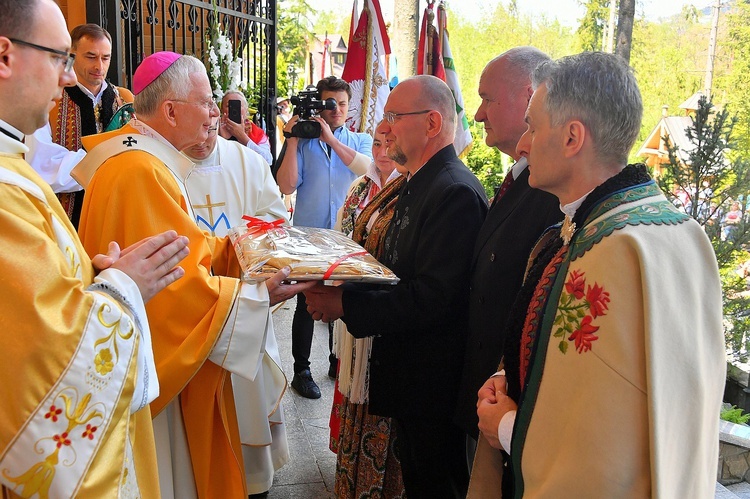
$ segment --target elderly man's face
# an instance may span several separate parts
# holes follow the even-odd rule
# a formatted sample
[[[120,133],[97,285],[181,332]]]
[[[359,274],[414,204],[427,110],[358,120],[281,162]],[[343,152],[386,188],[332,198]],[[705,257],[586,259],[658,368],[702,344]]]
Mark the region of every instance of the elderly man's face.
[[[232,100],[239,100],[241,108],[241,117],[243,121],[247,118],[248,110],[247,106],[237,93],[230,93],[224,95],[221,102],[221,109],[223,114],[228,115],[229,101]]]
[[[526,115],[527,130],[522,136],[517,145],[517,154],[527,158],[529,166],[529,185],[556,195],[569,188],[568,184],[571,180],[567,170],[560,167],[565,141],[563,131],[564,125],[553,127],[550,123],[550,117],[544,105],[547,93],[547,86],[543,84],[537,88],[530,101]]]
[[[213,127],[209,131],[208,139],[205,142],[189,147],[182,152],[192,159],[200,161],[207,158],[213,153],[217,142],[218,120]]]
[[[407,80],[396,86],[389,96],[385,106],[384,111],[397,114],[392,124],[386,123],[383,129],[386,135],[388,156],[399,165],[404,166],[407,170],[411,167],[420,167],[416,163],[420,162],[428,141],[427,133],[429,116],[429,112],[421,113],[418,112],[429,109],[428,105],[423,107],[415,97],[420,92],[421,88],[417,81]],[[420,114],[404,114],[406,113],[418,113]]]
[[[509,77],[508,65],[504,58],[491,63],[486,67],[481,76],[478,91],[482,101],[475,115],[475,120],[484,123],[486,145],[496,147],[501,151],[510,156],[516,158],[516,144],[526,128],[524,120],[524,115],[529,100],[530,82],[519,83],[516,78]]]
[[[62,87],[74,85],[76,81],[75,74],[72,70],[68,72],[64,71],[65,57],[14,42],[12,49],[16,54],[13,70],[14,87],[19,90],[13,98],[18,102],[19,112],[4,118],[14,120],[10,123],[24,133],[31,134],[46,123],[51,110],[62,96]],[[23,41],[59,51],[68,52],[71,42],[63,16],[58,5],[50,0],[41,0],[37,5],[34,25]]]
[[[213,100],[211,87],[206,72],[195,72],[190,74],[191,89],[185,101],[173,101],[179,106],[177,110],[177,124],[181,133],[181,144],[172,144],[179,149],[183,149],[206,142],[210,131],[219,115],[219,110]]]

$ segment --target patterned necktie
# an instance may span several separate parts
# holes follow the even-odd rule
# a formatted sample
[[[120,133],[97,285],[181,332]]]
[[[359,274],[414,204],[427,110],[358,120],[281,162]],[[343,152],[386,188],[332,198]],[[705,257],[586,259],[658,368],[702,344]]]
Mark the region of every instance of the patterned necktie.
[[[510,169],[503,182],[497,192],[495,197],[495,201],[500,200],[510,187],[514,181],[514,178],[512,173],[512,169]]]

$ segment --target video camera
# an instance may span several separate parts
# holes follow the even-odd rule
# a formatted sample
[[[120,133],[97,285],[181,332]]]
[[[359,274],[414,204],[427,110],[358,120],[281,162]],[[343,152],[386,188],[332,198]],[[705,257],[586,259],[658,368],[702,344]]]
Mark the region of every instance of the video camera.
[[[336,108],[336,103],[335,99],[331,98],[324,100],[320,100],[320,94],[315,86],[310,85],[296,95],[290,98],[291,103],[295,106],[293,114],[299,116],[299,120],[293,127],[289,136],[301,138],[316,138],[320,137],[322,131],[321,124],[311,119],[316,115],[323,110],[332,110]]]

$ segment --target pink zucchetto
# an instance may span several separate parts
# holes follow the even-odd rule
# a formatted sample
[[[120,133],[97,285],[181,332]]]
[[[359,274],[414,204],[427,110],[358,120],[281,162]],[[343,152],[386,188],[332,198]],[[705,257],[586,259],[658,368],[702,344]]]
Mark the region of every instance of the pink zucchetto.
[[[148,56],[143,60],[134,73],[133,78],[132,90],[134,95],[138,94],[142,91],[168,69],[182,55],[169,51],[161,51]]]

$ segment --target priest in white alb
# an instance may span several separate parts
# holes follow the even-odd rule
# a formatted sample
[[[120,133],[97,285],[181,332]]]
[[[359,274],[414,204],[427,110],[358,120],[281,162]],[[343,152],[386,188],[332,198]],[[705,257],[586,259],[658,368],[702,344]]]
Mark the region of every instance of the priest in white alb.
[[[226,236],[229,228],[245,223],[243,215],[270,222],[280,219],[288,223],[288,214],[268,165],[260,155],[237,142],[227,140],[217,134],[217,129],[213,126],[206,141],[182,151],[196,164],[186,183],[197,226],[216,236]],[[248,494],[260,494],[269,490],[273,482],[274,472],[289,461],[289,452],[281,400],[288,383],[281,368],[281,362],[272,323],[269,323],[260,368],[254,380],[233,374],[232,380],[245,468]]]

